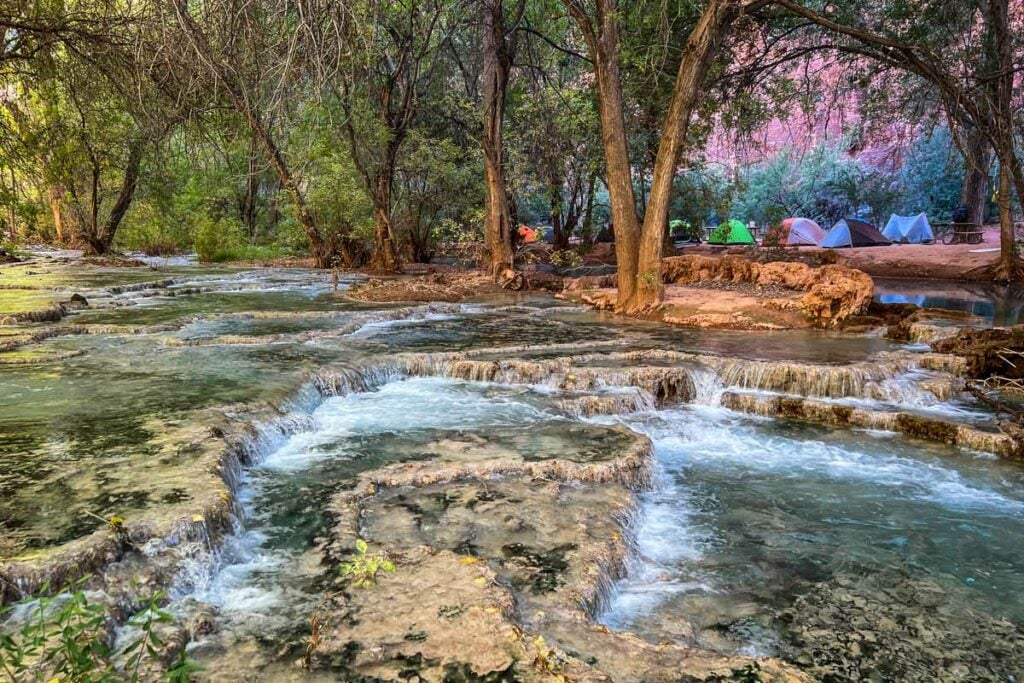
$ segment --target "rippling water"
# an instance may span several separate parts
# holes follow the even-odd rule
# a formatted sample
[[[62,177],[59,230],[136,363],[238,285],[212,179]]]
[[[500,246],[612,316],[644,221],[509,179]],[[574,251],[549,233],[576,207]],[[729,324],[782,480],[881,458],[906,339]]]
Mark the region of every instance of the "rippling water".
[[[798,661],[812,647],[829,649],[799,629],[848,597],[857,604],[859,619],[903,623],[937,607],[907,597],[938,590],[945,610],[933,626],[945,641],[985,653],[985,641],[964,636],[996,619],[1024,624],[1024,469],[983,456],[881,433],[830,429],[734,414],[715,406],[714,375],[697,395],[706,403],[617,417],[593,418],[596,423],[623,423],[651,437],[656,449],[657,485],[642,495],[637,558],[601,618],[609,626],[635,631],[651,641],[674,640],[724,651],[777,654]],[[806,333],[763,334],[678,330],[617,319],[529,297],[419,310],[403,318],[351,324],[369,311],[388,309],[356,303],[331,290],[323,274],[298,271],[242,271],[180,267],[158,272],[51,269],[45,290],[0,300],[0,315],[79,291],[102,307],[69,317],[59,324],[167,326],[158,332],[57,337],[39,344],[36,353],[82,352],[62,362],[0,366],[0,554],[15,554],[72,540],[96,529],[90,513],[130,515],[161,506],[188,506],[190,469],[187,456],[168,457],[163,437],[211,419],[206,411],[235,402],[284,402],[296,392],[306,370],[387,359],[395,353],[571,343],[586,348],[615,339],[634,349],[669,349],[762,359],[847,364],[891,347],[882,339]],[[175,586],[176,601],[199,600],[217,608],[218,638],[195,646],[196,657],[211,659],[244,642],[254,668],[277,657],[304,634],[305,622],[323,590],[318,545],[327,525],[324,509],[331,494],[360,473],[389,463],[435,457],[445,447],[522,453],[615,447],[587,434],[557,407],[558,392],[548,387],[507,386],[440,379],[413,379],[388,383],[374,391],[326,399],[303,417],[303,430],[280,440],[261,463],[247,471],[239,496],[245,513],[238,533],[214,554],[192,563]],[[989,417],[973,406],[921,400],[914,408],[981,423]],[[151,291],[115,289],[170,277],[174,285]],[[5,336],[44,327],[44,323],[4,329]],[[228,335],[239,343],[204,346]]]

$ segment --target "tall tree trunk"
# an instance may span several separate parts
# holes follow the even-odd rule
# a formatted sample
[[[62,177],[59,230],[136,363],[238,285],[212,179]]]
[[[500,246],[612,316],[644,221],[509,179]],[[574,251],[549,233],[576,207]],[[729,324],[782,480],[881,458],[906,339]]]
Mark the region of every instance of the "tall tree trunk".
[[[47,189],[50,206],[56,233],[56,241],[60,244],[65,244],[67,237],[65,230],[65,222],[63,218],[61,203],[63,196],[63,192],[57,184],[51,183]]]
[[[651,307],[662,301],[664,289],[661,273],[662,249],[666,238],[673,183],[680,154],[686,139],[690,120],[708,69],[722,39],[740,10],[738,0],[710,0],[697,24],[690,34],[679,68],[656,159],[649,197],[644,218],[638,263],[638,287],[633,297],[626,303],[620,302],[620,307],[629,312]]]
[[[606,185],[608,190],[614,234],[617,266],[617,310],[628,310],[632,308],[637,289],[640,229],[640,223],[637,214],[625,125],[620,69],[620,54],[617,0],[596,0],[597,14],[596,34],[591,33],[588,42],[595,66],[598,95],[598,101],[606,168]]]
[[[1017,258],[1017,247],[1013,228],[1012,207],[1013,190],[1015,185],[1018,199],[1024,202],[1024,175],[1015,147],[1013,100],[1013,92],[1015,73],[1013,66],[1013,42],[1009,27],[1008,0],[989,0],[987,21],[988,25],[987,49],[993,53],[990,61],[999,70],[994,74],[989,74],[993,102],[991,108],[993,114],[996,142],[996,153],[1000,161],[1000,185],[999,200],[1000,222],[1000,258],[994,273],[995,279],[1002,281],[1019,279],[1021,274]]]
[[[980,225],[984,223],[988,192],[989,175],[988,171],[991,163],[991,157],[990,146],[983,132],[973,126],[967,135],[964,152],[965,171],[961,195],[961,204],[968,209],[968,221]]]
[[[548,177],[548,185],[550,220],[552,224],[554,247],[561,250],[568,248],[569,238],[568,226],[563,213],[563,184],[557,173],[552,169]]]
[[[487,269],[495,278],[504,270],[513,267],[512,234],[513,227],[504,165],[503,128],[506,96],[511,60],[507,46],[502,0],[487,0],[482,3],[483,19],[483,77],[484,123],[482,142],[487,198],[485,222],[485,247],[488,259]]]
[[[17,236],[16,222],[17,222],[16,212],[17,182],[14,168],[10,167],[11,194],[12,200],[8,206],[8,228],[11,241],[16,240]]]
[[[374,221],[375,226],[373,248],[370,264],[372,270],[383,272],[397,272],[399,265],[391,218],[391,207],[394,172],[398,146],[398,139],[393,139],[387,146],[377,170],[373,189]]]
[[[246,188],[243,203],[242,220],[246,226],[249,237],[250,243],[255,243],[257,237],[256,214],[258,186],[257,156],[258,150],[256,137],[251,135],[247,164]]]
[[[994,279],[998,281],[1007,281],[1015,279],[1017,260],[1017,248],[1014,231],[1014,225],[1012,211],[1012,198],[1013,194],[1011,173],[1009,167],[1001,165],[998,198],[998,203],[1000,223],[1000,255]]]
[[[582,242],[584,246],[588,248],[593,245],[595,234],[593,227],[593,208],[597,177],[597,172],[591,172],[589,180],[585,208],[583,216],[583,220],[582,231],[583,235]]]

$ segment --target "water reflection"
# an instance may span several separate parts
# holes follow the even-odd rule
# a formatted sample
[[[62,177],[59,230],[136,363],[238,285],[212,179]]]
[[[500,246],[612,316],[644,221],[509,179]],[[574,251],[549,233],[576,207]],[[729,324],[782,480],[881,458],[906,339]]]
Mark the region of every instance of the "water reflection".
[[[918,280],[891,278],[875,278],[875,300],[881,303],[909,303],[924,307],[966,312],[975,315],[996,326],[1008,326],[1020,324],[1024,308],[1024,285],[1019,284],[1005,285],[933,280]]]

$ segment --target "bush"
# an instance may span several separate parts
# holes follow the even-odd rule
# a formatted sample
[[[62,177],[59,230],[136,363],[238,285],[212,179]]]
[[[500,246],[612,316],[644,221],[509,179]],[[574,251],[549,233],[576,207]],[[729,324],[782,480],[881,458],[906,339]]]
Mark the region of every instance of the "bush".
[[[165,237],[154,237],[140,244],[139,250],[144,254],[148,256],[170,256],[180,254],[183,250],[176,240]]]
[[[197,221],[195,228],[194,247],[200,261],[205,262],[221,262],[231,260],[243,249],[247,246],[244,231],[241,225],[237,220],[226,217],[215,219],[206,216]]]
[[[15,633],[0,633],[0,671],[12,681],[73,681],[111,683],[140,680],[140,670],[147,659],[158,661],[163,643],[155,632],[155,625],[172,621],[172,616],[158,607],[164,595],[160,592],[144,603],[146,607],[128,621],[140,634],[119,653],[122,657],[120,670],[114,663],[115,654],[109,645],[110,633],[106,608],[90,602],[83,589],[87,576],[55,596],[47,596],[48,586],[44,586],[37,596],[25,599],[1,611],[0,616],[14,611],[20,616],[22,624]],[[177,661],[164,675],[167,680],[186,683],[199,668],[180,651]]]

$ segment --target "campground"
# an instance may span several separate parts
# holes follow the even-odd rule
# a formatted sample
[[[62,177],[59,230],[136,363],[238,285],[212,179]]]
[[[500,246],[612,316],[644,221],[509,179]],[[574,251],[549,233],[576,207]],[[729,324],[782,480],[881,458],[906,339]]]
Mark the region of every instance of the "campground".
[[[985,269],[995,263],[999,253],[999,230],[997,225],[985,226],[983,243],[979,244],[896,244],[880,246],[830,249],[815,247],[786,247],[810,259],[817,260],[829,260],[832,252],[837,263],[860,270],[872,276],[978,281],[986,279]],[[741,246],[719,246],[703,243],[683,248],[679,253],[690,254],[717,255],[728,253],[747,253],[750,248]]]

